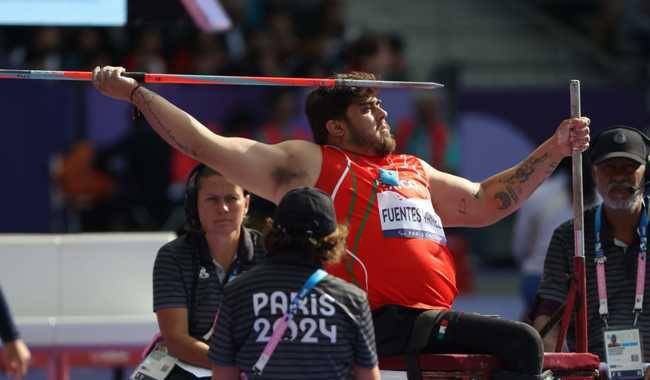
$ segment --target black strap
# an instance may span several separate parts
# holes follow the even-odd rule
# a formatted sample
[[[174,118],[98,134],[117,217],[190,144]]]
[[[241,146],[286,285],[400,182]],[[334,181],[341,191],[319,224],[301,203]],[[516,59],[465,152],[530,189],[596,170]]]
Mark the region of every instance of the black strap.
[[[412,332],[406,348],[405,358],[407,366],[407,376],[408,380],[422,380],[422,376],[419,361],[419,356],[422,351],[428,344],[431,338],[433,329],[439,322],[442,316],[442,312],[437,310],[428,310],[418,315],[414,323]]]
[[[564,314],[564,312],[567,306],[567,300],[565,300],[555,312],[551,315],[549,319],[539,331],[540,336],[544,339],[557,325],[561,320]],[[570,273],[567,277],[567,289],[571,287],[571,282],[574,281],[574,275]],[[579,297],[576,297],[574,307],[575,311],[579,305]],[[539,303],[539,294],[536,302]],[[538,304],[534,307],[537,308]],[[535,316],[531,319],[534,320]]]
[[[566,301],[557,309],[543,327],[539,331],[540,336],[544,339],[551,330],[559,323],[563,316],[566,305]]]

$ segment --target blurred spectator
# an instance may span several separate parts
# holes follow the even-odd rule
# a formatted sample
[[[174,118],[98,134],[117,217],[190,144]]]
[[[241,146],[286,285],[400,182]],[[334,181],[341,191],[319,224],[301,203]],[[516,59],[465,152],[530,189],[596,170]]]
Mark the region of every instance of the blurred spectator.
[[[291,59],[293,52],[297,51],[298,41],[295,30],[293,19],[288,11],[275,11],[267,17],[268,36],[274,41],[277,54],[285,59]]]
[[[213,33],[198,33],[194,45],[191,72],[196,74],[217,75],[222,75],[227,71],[227,67],[229,63],[228,57],[223,45],[219,38],[219,36]]]
[[[46,70],[55,70],[61,68],[64,62],[63,58],[64,42],[62,39],[61,29],[54,27],[45,27],[37,30],[32,41],[32,45],[28,49],[25,56],[25,65],[30,68],[36,68]]]
[[[126,205],[124,227],[128,230],[159,230],[168,218],[171,207],[167,195],[167,190],[170,184],[171,150],[166,144],[162,144],[143,119],[137,119],[131,131],[119,142],[104,154],[102,166],[119,180],[119,202]]]
[[[399,34],[395,33],[392,33],[386,36],[387,39],[391,57],[390,67],[389,72],[386,78],[387,80],[404,81],[408,80],[408,65],[404,50],[405,50],[405,42]]]
[[[345,56],[346,58],[346,69],[349,71],[358,71],[371,72],[375,73],[378,79],[385,79],[391,72],[393,60],[393,52],[388,38],[384,35],[373,33],[366,33],[355,40],[347,47]]]
[[[156,73],[162,73],[166,72],[167,66],[163,53],[163,43],[161,37],[161,31],[156,28],[150,27],[138,31],[136,38],[136,43],[126,60],[126,67],[131,71],[140,71]]]
[[[311,140],[311,134],[307,126],[301,125],[298,121],[298,111],[296,95],[294,90],[282,89],[273,91],[269,93],[270,115],[270,119],[259,127],[256,134],[256,139],[263,142],[274,144],[290,139],[296,139]]]
[[[437,169],[453,173],[457,173],[461,153],[457,133],[446,124],[440,97],[431,93],[426,93],[417,99],[412,117],[403,119],[398,121],[395,136],[398,150],[421,157]]]
[[[303,6],[298,8],[294,14],[298,32],[302,37],[302,42],[297,57],[298,62],[294,71],[294,75],[317,77],[326,77],[340,67],[343,53],[345,27],[343,2],[339,0],[318,1],[318,6],[309,8],[309,2],[303,2]]]
[[[255,30],[248,33],[249,49],[247,56],[244,60],[242,70],[250,75],[269,76],[281,76],[287,74],[278,59],[278,54],[275,43],[265,31],[259,30]]]
[[[74,57],[68,66],[82,70],[90,70],[96,66],[105,64],[111,62],[114,48],[108,44],[109,39],[104,30],[96,28],[83,28],[76,35],[76,44],[77,48],[74,53]]]
[[[571,167],[571,159],[565,158],[560,164],[554,175],[546,180],[517,212],[512,235],[512,252],[520,268],[520,292],[524,306],[523,315],[527,315],[533,305],[543,269],[546,252],[554,230],[562,223],[572,218]]]
[[[5,370],[8,373],[13,375],[13,379],[20,380],[26,374],[31,356],[31,353],[19,335],[14,323],[13,319],[3,293],[0,288],[0,335],[3,345],[3,360],[6,365]]]
[[[564,222],[573,218],[572,197],[572,162],[570,158],[565,158],[560,163],[554,174],[544,182],[517,212],[512,234],[512,253],[520,268],[520,291],[524,307],[522,319],[526,320],[534,305],[535,298],[542,274],[546,255],[554,230]],[[583,162],[583,199],[584,209],[588,209],[595,205],[597,200],[589,161],[585,158]]]
[[[66,208],[78,216],[79,226],[68,226],[70,231],[138,231],[159,230],[168,217],[170,206],[167,196],[170,174],[170,149],[152,134],[150,128],[143,128],[138,121],[125,137],[113,145],[103,150],[96,150],[91,142],[82,140],[74,144],[68,153],[64,153],[54,166],[53,180],[63,194]]]
[[[109,220],[113,219],[109,215],[116,211],[113,203],[117,190],[117,185],[114,178],[104,171],[97,168],[97,153],[90,141],[80,140],[72,145],[69,151],[57,156],[54,160],[52,175],[53,184],[59,191],[63,197],[64,207],[78,219],[79,227],[70,227],[71,230],[94,231],[107,231],[112,229]]]
[[[598,9],[595,17],[592,18],[592,35],[595,41],[598,45],[609,53],[615,53],[620,49],[622,34],[619,26],[625,7],[623,2],[604,0],[598,1]]]

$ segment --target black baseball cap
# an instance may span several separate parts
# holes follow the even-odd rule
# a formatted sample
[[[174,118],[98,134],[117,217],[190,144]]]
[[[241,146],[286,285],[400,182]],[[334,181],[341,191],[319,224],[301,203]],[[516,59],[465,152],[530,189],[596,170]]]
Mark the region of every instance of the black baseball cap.
[[[649,139],[640,131],[631,127],[621,126],[616,126],[605,130],[598,135],[594,142],[590,156],[592,163],[597,164],[611,158],[621,157],[631,159],[641,164],[646,164],[648,157],[648,148],[646,142]]]
[[[275,211],[273,225],[290,233],[305,235],[317,238],[329,235],[335,231],[337,227],[336,215],[333,203],[328,195],[324,192],[318,189],[311,187],[302,187],[291,190],[284,195]]]

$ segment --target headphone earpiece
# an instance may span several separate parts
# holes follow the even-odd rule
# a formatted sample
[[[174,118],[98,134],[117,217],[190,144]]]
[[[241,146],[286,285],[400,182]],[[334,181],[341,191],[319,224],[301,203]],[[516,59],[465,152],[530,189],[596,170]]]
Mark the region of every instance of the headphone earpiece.
[[[188,176],[185,188],[185,199],[184,203],[186,222],[188,228],[192,231],[199,231],[202,229],[198,213],[198,188],[200,175],[205,166],[204,164],[199,164],[194,167]]]

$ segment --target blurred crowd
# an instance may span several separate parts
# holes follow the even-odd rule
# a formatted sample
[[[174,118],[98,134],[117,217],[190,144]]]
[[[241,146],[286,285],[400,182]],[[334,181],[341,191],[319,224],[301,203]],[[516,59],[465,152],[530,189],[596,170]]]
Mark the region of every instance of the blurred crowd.
[[[564,22],[571,27],[577,29],[592,40],[596,46],[608,55],[619,58],[630,58],[634,60],[639,60],[646,65],[650,62],[650,2],[643,0],[627,0],[623,1],[607,0],[537,0],[536,3],[548,14]],[[647,79],[647,72],[642,75]]]
[[[15,27],[0,29],[0,65],[13,68],[70,69],[87,70],[98,65],[119,64],[133,71],[234,75],[293,76],[324,76],[342,68],[371,70],[384,79],[403,79],[406,75],[402,41],[399,34],[363,32],[357,31],[355,37],[345,24],[343,2],[339,0],[280,1],[242,0],[226,0],[221,2],[233,22],[233,29],[217,33],[205,33],[197,28],[179,1],[162,1],[152,8],[148,2],[129,1],[129,20],[126,28],[68,27]]]
[[[127,26],[122,28],[78,27],[9,27],[0,29],[0,67],[22,69],[57,70],[89,70],[98,65],[121,65],[132,71],[184,74],[327,77],[336,72],[357,70],[373,72],[383,80],[408,80],[403,41],[399,34],[364,30],[353,31],[345,23],[343,0],[222,0],[221,4],[234,24],[230,30],[204,33],[194,23],[180,1],[162,1],[153,6],[147,2],[129,1]],[[177,229],[182,223],[182,204],[184,180],[194,161],[170,149],[150,131],[143,120],[136,120],[124,138],[110,146],[98,147],[82,132],[53,163],[53,176],[56,187],[54,204],[58,206],[59,229],[66,231],[96,231]],[[222,125],[207,125],[223,134],[250,137],[272,144],[290,138],[311,139],[311,133],[304,123],[299,122],[302,112],[300,92],[289,89],[268,90],[267,100],[262,107],[263,121],[246,109],[233,109]],[[436,124],[435,138],[445,135],[434,115],[424,115],[427,124]],[[254,210],[261,210],[263,216],[272,212],[272,206],[258,199]],[[411,137],[421,137],[421,133],[410,126],[408,134],[402,137],[405,147]],[[433,152],[425,145],[426,157],[441,159],[445,153]]]

